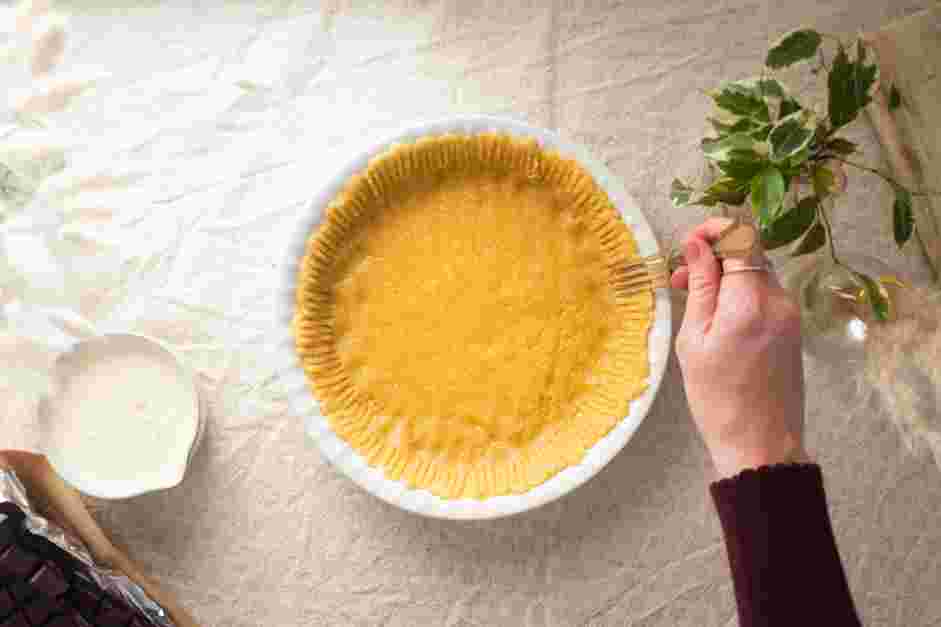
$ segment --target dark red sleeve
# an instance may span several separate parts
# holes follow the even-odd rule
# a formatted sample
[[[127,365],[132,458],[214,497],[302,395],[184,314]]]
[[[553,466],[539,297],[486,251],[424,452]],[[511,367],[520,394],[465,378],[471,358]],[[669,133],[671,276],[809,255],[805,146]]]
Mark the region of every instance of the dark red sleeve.
[[[861,625],[854,606],[833,534],[820,467],[811,463],[768,467],[746,471],[735,477],[714,483],[710,488],[723,527],[737,600],[740,627],[790,627],[816,625],[831,627],[857,627]]]

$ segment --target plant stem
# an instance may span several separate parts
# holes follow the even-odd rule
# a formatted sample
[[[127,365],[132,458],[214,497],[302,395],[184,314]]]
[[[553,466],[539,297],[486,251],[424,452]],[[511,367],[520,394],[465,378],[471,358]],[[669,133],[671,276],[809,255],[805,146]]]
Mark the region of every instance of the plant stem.
[[[825,56],[824,52],[821,47],[818,51],[819,61],[820,65],[820,69],[822,69],[829,73],[830,69]]]
[[[895,187],[907,189],[907,187],[878,169],[873,168],[847,160],[835,155],[829,155],[826,157],[845,164],[877,175]],[[933,191],[922,191],[920,192],[908,190],[914,196],[936,196],[941,195],[941,192]]]
[[[831,225],[823,201],[821,201],[819,207],[818,213],[827,235],[828,249],[832,260],[835,265],[841,266],[843,265],[836,254]]]
[[[13,190],[13,187],[8,185],[9,180],[12,178],[12,170],[1,164],[0,165],[0,196],[6,196],[11,194]]]

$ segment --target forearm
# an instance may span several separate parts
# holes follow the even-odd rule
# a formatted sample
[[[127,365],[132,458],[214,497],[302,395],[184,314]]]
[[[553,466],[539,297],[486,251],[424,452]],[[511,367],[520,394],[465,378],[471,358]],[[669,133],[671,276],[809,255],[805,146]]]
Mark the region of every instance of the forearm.
[[[850,593],[832,530],[820,468],[811,464],[790,464],[750,470],[711,485],[711,491],[724,531],[738,604],[740,627],[792,627],[796,625],[826,625],[830,627],[856,627],[860,625]]]

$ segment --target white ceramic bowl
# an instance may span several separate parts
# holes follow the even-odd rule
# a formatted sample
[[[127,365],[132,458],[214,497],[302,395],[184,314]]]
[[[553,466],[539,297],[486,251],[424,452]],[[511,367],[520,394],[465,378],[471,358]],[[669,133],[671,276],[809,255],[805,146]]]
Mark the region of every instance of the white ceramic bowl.
[[[105,479],[93,477],[83,470],[81,461],[68,451],[49,445],[50,437],[46,437],[47,448],[44,452],[55,471],[67,482],[84,494],[104,499],[122,499],[174,487],[182,482],[190,462],[202,439],[205,427],[206,409],[198,390],[192,373],[169,347],[155,338],[133,333],[105,333],[86,337],[58,357],[55,368],[57,373],[67,373],[73,371],[67,366],[80,354],[92,364],[115,351],[125,354],[141,356],[167,367],[177,374],[185,394],[186,406],[175,410],[176,421],[164,427],[176,431],[170,438],[176,443],[172,451],[168,449],[160,467],[148,469],[144,474],[136,477],[129,471],[126,477]],[[55,428],[47,398],[39,407],[46,428]],[[137,447],[147,444],[142,440],[121,442],[120,446]],[[160,390],[150,390],[149,393],[159,397]]]
[[[553,132],[510,119],[483,116],[452,118],[411,125],[361,150],[333,176],[329,182],[314,198],[307,212],[299,222],[290,241],[281,277],[277,352],[283,361],[285,387],[290,395],[292,410],[305,420],[306,430],[324,456],[344,474],[375,496],[408,511],[432,517],[454,519],[491,519],[531,510],[563,496],[591,478],[625,446],[649,410],[663,378],[669,355],[671,334],[670,300],[665,290],[656,293],[654,318],[649,337],[650,374],[646,391],[630,404],[630,412],[603,438],[590,449],[580,463],[568,468],[524,494],[493,497],[483,500],[462,499],[456,500],[443,499],[425,490],[411,489],[401,482],[387,479],[380,468],[370,467],[359,454],[334,433],[311,391],[294,348],[290,326],[294,311],[298,269],[308,238],[321,222],[324,210],[353,174],[364,170],[371,159],[396,144],[411,142],[423,137],[452,133],[475,134],[486,132],[504,132],[519,137],[533,137],[544,147],[574,159],[587,169],[606,192],[632,230],[642,255],[658,253],[658,243],[646,219],[615,176],[582,146],[564,139]]]

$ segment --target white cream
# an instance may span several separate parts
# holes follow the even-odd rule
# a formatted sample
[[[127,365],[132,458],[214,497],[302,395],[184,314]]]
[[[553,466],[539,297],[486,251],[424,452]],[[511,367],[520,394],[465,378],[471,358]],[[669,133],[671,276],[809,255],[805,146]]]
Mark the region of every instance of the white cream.
[[[180,481],[199,429],[199,406],[192,380],[169,352],[147,339],[130,335],[110,335],[83,342],[72,352],[59,359],[56,370],[58,388],[53,398],[46,403],[43,415],[48,457],[63,477],[84,492],[98,496],[120,497],[175,485]]]

